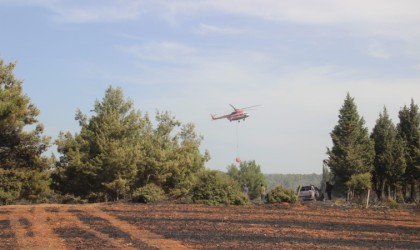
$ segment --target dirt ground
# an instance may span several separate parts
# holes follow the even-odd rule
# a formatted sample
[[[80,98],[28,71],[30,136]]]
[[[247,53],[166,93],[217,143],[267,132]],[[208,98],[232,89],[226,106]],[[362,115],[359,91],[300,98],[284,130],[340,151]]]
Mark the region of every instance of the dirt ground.
[[[245,206],[223,206],[215,207],[203,205],[166,203],[148,204],[115,203],[80,205],[57,205],[51,204],[12,206],[0,206],[0,249],[380,249],[420,249],[420,208],[415,207],[392,210],[383,208],[367,209],[337,207],[321,202],[312,202],[294,205],[282,204],[271,205],[267,204],[257,204]]]

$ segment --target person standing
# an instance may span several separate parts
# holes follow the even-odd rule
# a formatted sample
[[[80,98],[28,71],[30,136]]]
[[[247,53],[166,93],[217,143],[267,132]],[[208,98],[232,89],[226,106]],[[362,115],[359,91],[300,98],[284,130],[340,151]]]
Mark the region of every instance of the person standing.
[[[266,193],[266,189],[264,185],[262,184],[261,183],[260,189],[260,193],[261,201],[264,202],[265,200]]]
[[[243,188],[243,192],[246,196],[247,198],[248,196],[249,189],[247,185],[247,184],[244,184]]]
[[[327,181],[326,184],[326,189],[327,195],[329,200],[331,200],[331,195],[333,187],[332,183],[331,185],[330,182]]]

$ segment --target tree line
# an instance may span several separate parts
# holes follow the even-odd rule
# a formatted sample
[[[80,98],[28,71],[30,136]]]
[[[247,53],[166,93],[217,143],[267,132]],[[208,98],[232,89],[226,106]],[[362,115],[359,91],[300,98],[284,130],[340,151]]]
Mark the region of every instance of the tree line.
[[[177,119],[168,111],[157,111],[153,119],[146,113],[134,109],[132,101],[124,98],[122,89],[109,86],[102,100],[96,100],[90,116],[80,110],[76,111],[75,120],[79,123],[80,131],[75,133],[61,132],[53,143],[50,138],[43,135],[44,127],[37,119],[39,110],[22,91],[23,82],[15,78],[13,71],[16,63],[5,64],[0,58],[0,203],[9,204],[22,200],[33,202],[83,202],[87,201],[96,202],[122,199],[129,199],[146,202],[162,199],[169,197],[174,199],[187,198],[196,202],[244,204],[250,197],[246,197],[242,191],[243,180],[253,187],[266,182],[256,161],[242,162],[239,168],[231,167],[229,173],[206,169],[205,164],[210,158],[209,151],[200,152],[200,145],[203,138],[197,134],[193,123],[183,123]],[[59,157],[44,155],[52,144],[56,144]],[[255,196],[255,190],[251,188],[251,196]]]
[[[342,196],[347,192],[352,192],[352,195],[372,189],[380,201],[386,198],[400,201],[417,200],[420,183],[420,115],[418,107],[412,99],[409,106],[402,107],[398,114],[399,122],[395,125],[390,118],[385,106],[381,112],[370,134],[364,120],[358,113],[354,98],[348,93],[339,112],[338,123],[330,133],[333,146],[327,149],[328,158],[324,160],[323,182],[329,181],[334,184],[335,193]]]

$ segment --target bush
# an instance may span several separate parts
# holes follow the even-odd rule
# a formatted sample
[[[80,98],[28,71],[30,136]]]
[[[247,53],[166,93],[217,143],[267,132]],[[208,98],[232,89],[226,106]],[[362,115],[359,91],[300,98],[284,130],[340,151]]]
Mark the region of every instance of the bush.
[[[290,189],[285,189],[283,186],[279,185],[270,191],[267,196],[268,196],[267,199],[269,203],[284,202],[295,203],[298,199],[296,195],[294,190]]]
[[[87,200],[81,198],[70,194],[67,194],[60,197],[58,198],[62,201],[59,203],[66,204],[86,204],[87,202]]]
[[[49,174],[45,172],[33,170],[25,169],[16,169],[8,170],[0,169],[0,204],[11,204],[19,200],[27,200],[30,202],[41,202],[46,200],[50,196],[51,192],[49,187],[50,183]]]
[[[231,178],[226,174],[222,172],[218,171],[211,171],[208,170],[201,172],[198,176],[197,182],[194,186],[192,190],[192,200],[196,203],[202,203],[210,205],[217,205],[222,204],[231,205],[229,204],[238,205],[242,205],[247,203],[248,199],[241,190],[240,185]]]
[[[393,209],[397,209],[399,208],[399,204],[394,199],[390,197],[388,197],[387,200],[387,202],[389,206],[389,208]]]
[[[165,193],[162,188],[152,183],[150,183],[143,187],[139,188],[133,192],[132,200],[135,202],[139,202],[146,203],[152,202],[161,201],[165,199]]]

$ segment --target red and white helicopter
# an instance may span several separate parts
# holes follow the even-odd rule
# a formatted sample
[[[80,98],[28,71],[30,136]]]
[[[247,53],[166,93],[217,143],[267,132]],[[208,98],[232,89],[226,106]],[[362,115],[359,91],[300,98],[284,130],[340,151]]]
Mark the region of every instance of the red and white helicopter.
[[[261,105],[256,105],[248,107],[242,108],[235,108],[232,104],[228,104],[235,110],[232,113],[220,116],[212,115],[211,116],[213,120],[223,119],[225,118],[229,120],[230,121],[236,121],[240,122],[240,120],[244,120],[243,121],[248,117],[251,115],[243,110],[254,108]]]

